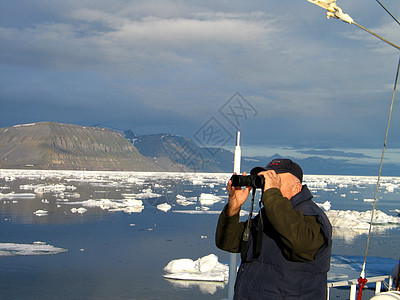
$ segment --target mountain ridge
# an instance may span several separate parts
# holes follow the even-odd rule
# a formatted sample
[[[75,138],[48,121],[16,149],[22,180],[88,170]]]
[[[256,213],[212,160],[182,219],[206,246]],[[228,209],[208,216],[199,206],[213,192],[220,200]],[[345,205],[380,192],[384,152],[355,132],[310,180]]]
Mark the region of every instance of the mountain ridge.
[[[142,170],[161,171],[162,169],[139,153],[139,151],[120,134],[116,132],[101,128],[83,126],[50,122],[38,122],[40,123],[24,124],[0,129],[0,168],[26,168],[49,169],[86,170]]]
[[[29,124],[22,124],[11,127],[0,128],[0,168],[12,168],[86,170],[135,171],[223,172],[232,173],[234,153],[222,148],[210,148],[200,147],[189,138],[168,133],[138,135],[130,130],[117,130],[103,126],[83,126],[51,122],[40,122]],[[301,165],[305,174],[324,175],[377,175],[378,163],[366,164],[358,164],[350,159],[323,158],[314,156],[301,159],[290,157]],[[241,157],[241,170],[248,172],[255,166],[264,166],[272,159],[281,156],[277,153],[271,156]],[[381,175],[388,176],[399,176],[397,164],[386,164]]]

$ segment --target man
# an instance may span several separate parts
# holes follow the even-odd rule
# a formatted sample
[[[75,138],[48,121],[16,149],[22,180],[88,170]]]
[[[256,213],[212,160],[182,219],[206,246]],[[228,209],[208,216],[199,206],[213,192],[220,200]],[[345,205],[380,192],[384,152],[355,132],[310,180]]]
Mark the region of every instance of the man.
[[[235,253],[242,252],[242,261],[236,278],[234,299],[239,300],[247,299],[252,300],[269,299],[305,299],[322,300],[327,298],[327,274],[330,264],[332,226],[324,213],[312,200],[312,195],[306,185],[302,185],[303,173],[301,167],[289,159],[274,159],[265,167],[255,167],[250,174],[263,176],[265,181],[263,189],[262,199],[263,207],[260,213],[251,220],[251,229],[247,243],[243,238],[246,222],[239,222],[239,214],[241,207],[248,198],[251,187],[233,187],[230,179],[228,183],[229,201],[220,215],[216,233],[216,244],[218,248]]]

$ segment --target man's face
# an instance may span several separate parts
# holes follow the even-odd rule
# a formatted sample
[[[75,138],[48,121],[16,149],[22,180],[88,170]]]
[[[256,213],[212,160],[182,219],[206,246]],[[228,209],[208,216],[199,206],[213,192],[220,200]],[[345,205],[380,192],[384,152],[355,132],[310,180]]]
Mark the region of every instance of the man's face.
[[[290,173],[279,173],[281,174],[276,174],[280,177],[281,181],[281,186],[280,188],[282,195],[290,200],[292,197],[301,191],[302,186],[298,178],[293,175]]]

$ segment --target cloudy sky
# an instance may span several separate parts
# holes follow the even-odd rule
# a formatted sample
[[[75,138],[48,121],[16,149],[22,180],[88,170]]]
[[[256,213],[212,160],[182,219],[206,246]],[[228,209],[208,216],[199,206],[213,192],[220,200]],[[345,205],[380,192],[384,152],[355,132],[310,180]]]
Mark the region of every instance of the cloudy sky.
[[[73,0],[65,1],[43,0],[0,1],[0,127],[44,121],[50,121],[83,125],[99,124],[120,129],[129,129],[138,134],[168,132],[189,137],[201,144],[225,146],[233,145],[232,137],[237,129],[241,129],[244,145],[264,147],[293,147],[306,153],[311,149],[317,151],[336,150],[330,154],[358,156],[356,149],[369,148],[378,149],[383,145],[398,60],[400,52],[357,27],[332,18],[328,20],[323,9],[304,0],[252,0],[244,1],[206,0],[200,1],[184,0]],[[400,43],[400,27],[375,0],[337,0],[337,4],[359,24],[383,36],[394,43]],[[400,107],[395,104],[387,148],[400,148]],[[400,1],[380,0],[396,17],[400,18]]]

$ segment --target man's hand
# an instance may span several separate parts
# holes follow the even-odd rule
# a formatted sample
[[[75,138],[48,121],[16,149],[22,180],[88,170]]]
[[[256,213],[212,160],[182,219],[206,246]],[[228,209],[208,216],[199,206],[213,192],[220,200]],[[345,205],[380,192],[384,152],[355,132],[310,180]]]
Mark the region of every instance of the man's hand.
[[[276,188],[280,189],[282,184],[280,176],[273,170],[270,170],[266,171],[262,171],[257,175],[264,176],[265,179],[264,190],[265,191],[271,188]]]
[[[227,189],[229,193],[229,198],[228,207],[226,211],[226,215],[228,216],[232,216],[240,212],[241,207],[246,201],[249,195],[251,188],[252,187],[245,187],[247,188],[243,189],[240,187],[234,187],[232,186],[232,182],[230,179],[227,185]],[[246,176],[246,172],[244,172],[242,176]],[[236,175],[236,173],[233,174]]]

